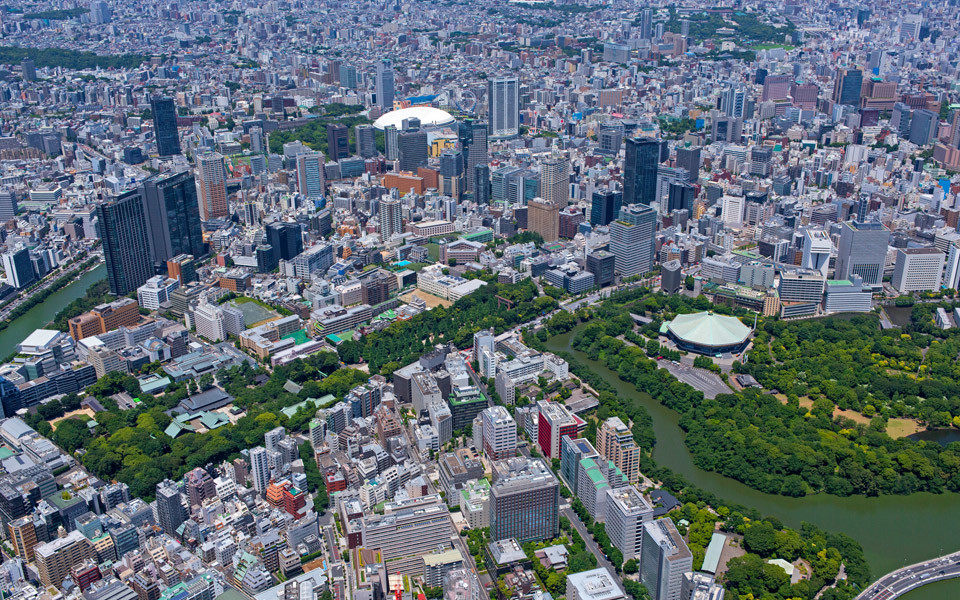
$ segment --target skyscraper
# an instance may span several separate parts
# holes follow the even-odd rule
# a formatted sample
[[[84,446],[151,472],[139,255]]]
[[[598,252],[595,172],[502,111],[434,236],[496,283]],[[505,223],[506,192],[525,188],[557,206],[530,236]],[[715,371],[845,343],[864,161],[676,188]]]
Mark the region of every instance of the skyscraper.
[[[492,186],[490,176],[490,169],[488,164],[475,164],[472,170],[468,171],[468,190],[469,188],[469,181],[472,181],[473,187],[474,199],[477,204],[490,204],[492,197]]]
[[[680,600],[680,594],[683,574],[692,570],[692,554],[673,523],[672,519],[660,519],[644,523],[641,549],[640,574],[642,582],[650,593],[653,600]]]
[[[417,122],[405,128],[398,135],[398,158],[400,171],[416,172],[418,167],[426,167],[428,163],[429,149],[428,134],[419,128],[419,119],[410,119]]]
[[[521,542],[544,540],[556,537],[559,525],[559,484],[555,476],[541,459],[515,457],[493,463],[494,480],[490,493],[490,536],[495,541],[513,537]]]
[[[528,225],[527,229],[540,234],[544,241],[556,241],[559,237],[559,207],[556,203],[547,201],[541,198],[535,198],[528,203]]]
[[[699,178],[699,174],[701,159],[701,146],[694,146],[689,148],[677,148],[676,153],[676,158],[677,166],[686,170],[688,174],[688,182],[696,182]]]
[[[626,149],[623,180],[624,181],[623,204],[628,205],[637,203],[647,205],[657,199],[657,178],[662,146],[662,141],[651,138],[636,137],[626,140]]]
[[[400,199],[396,198],[385,199],[380,201],[379,218],[380,216],[380,231],[382,240],[387,241],[397,234],[402,233],[403,229],[401,203]]]
[[[159,268],[171,258],[183,254],[199,257],[205,254],[196,184],[194,176],[187,170],[177,174],[165,173],[151,177],[144,181],[140,189],[147,225],[149,249],[155,268]]]
[[[833,101],[841,105],[859,106],[863,79],[863,72],[858,69],[844,69],[837,75],[833,92]]]
[[[618,417],[609,417],[601,426],[597,432],[597,451],[615,464],[628,479],[631,483],[635,483],[639,476],[640,447],[636,445],[630,428]]]
[[[301,194],[310,198],[316,198],[323,197],[325,190],[325,158],[322,152],[311,152],[298,155],[296,158],[296,166],[298,189]]]
[[[159,525],[167,535],[175,535],[178,527],[189,517],[182,501],[180,492],[175,483],[169,480],[165,480],[156,484],[156,502]]]
[[[197,156],[197,184],[199,191],[199,202],[200,216],[202,220],[209,220],[228,216],[228,210],[226,186],[226,171],[222,154],[210,152]]]
[[[31,59],[24,59],[21,63],[21,74],[24,81],[29,82],[37,81],[36,67],[35,62]]]
[[[674,182],[669,184],[669,190],[667,210],[668,213],[677,210],[684,210],[692,211],[695,195],[695,187],[689,183],[681,182]]]
[[[569,203],[570,173],[570,161],[562,156],[553,156],[541,162],[540,177],[540,194],[544,201],[555,203],[558,207],[564,207]]]
[[[641,12],[640,19],[640,38],[646,40],[652,39],[653,34],[652,17],[652,9],[646,8]]]
[[[36,276],[31,261],[29,249],[25,247],[21,246],[7,252],[2,255],[2,262],[7,282],[11,286],[17,289],[21,289],[30,285],[36,281]]]
[[[500,77],[488,79],[487,92],[489,132],[492,137],[514,137],[519,135],[519,79],[514,77]]]
[[[269,243],[278,260],[291,260],[303,251],[303,245],[300,224],[291,222],[275,222],[267,225],[267,232]]]
[[[349,139],[349,134],[346,126],[338,123],[329,123],[326,127],[326,135],[328,146],[328,152],[333,160],[338,160],[342,158],[346,158],[350,156]]]
[[[383,112],[392,110],[395,94],[394,73],[391,60],[383,59],[376,64],[376,75],[375,88],[377,99],[377,104]]]
[[[607,189],[594,191],[592,195],[590,218],[590,224],[594,226],[601,226],[608,225],[616,217],[620,210],[622,201],[622,192]]]
[[[257,447],[249,450],[250,467],[254,488],[261,496],[265,491],[270,482],[270,473],[267,450],[263,447]]]
[[[376,156],[377,152],[376,143],[375,130],[370,124],[362,124],[355,127],[355,141],[358,155],[364,158],[370,158]]]
[[[116,198],[98,205],[96,209],[111,293],[120,296],[128,294],[144,284],[154,273],[151,257],[144,207],[139,190],[132,190]]]
[[[653,267],[655,250],[656,212],[648,206],[635,204],[621,208],[618,218],[610,224],[610,249],[615,257],[615,270],[623,276],[642,275],[650,271]]]
[[[835,270],[835,280],[848,280],[853,275],[860,275],[864,284],[877,285],[882,282],[883,274],[890,236],[890,232],[881,223],[862,223],[855,221],[842,223]]]
[[[154,123],[154,132],[159,156],[163,157],[179,154],[181,150],[177,128],[177,113],[173,99],[169,97],[153,96],[151,100],[151,111]]]
[[[486,165],[488,161],[488,145],[487,140],[488,134],[486,122],[469,119],[459,124],[458,131],[458,139],[465,158],[465,172],[467,176],[467,191],[476,194],[475,169],[477,165]]]

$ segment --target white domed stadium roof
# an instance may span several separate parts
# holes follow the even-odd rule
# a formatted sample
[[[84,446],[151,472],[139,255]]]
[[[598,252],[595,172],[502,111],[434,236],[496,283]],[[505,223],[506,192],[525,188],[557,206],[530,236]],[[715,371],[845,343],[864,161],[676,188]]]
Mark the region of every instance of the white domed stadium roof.
[[[744,343],[751,333],[751,328],[745,325],[738,319],[734,317],[715,314],[711,312],[701,312],[699,313],[678,315],[668,324],[669,330],[675,336],[686,342],[704,347],[713,348],[731,346]]]
[[[373,126],[379,130],[383,130],[388,126],[392,125],[400,130],[403,119],[414,118],[420,119],[421,127],[428,128],[438,127],[451,124],[455,122],[454,117],[449,113],[443,110],[426,106],[416,106],[397,110],[391,111],[381,116],[374,122]]]

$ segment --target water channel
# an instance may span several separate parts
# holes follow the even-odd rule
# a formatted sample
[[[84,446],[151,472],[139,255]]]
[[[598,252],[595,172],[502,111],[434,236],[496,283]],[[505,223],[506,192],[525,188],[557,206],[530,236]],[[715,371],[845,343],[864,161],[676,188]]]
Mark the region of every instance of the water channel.
[[[58,312],[75,300],[82,297],[90,286],[106,277],[106,267],[101,264],[86,273],[77,280],[51,294],[42,302],[33,307],[10,324],[7,328],[0,332],[0,356],[5,356],[16,350],[17,345],[36,329],[44,327],[52,321]]]
[[[692,483],[728,501],[755,508],[765,515],[776,516],[788,525],[796,527],[807,521],[829,531],[843,531],[862,543],[874,579],[891,570],[960,549],[960,495],[921,493],[905,496],[855,497],[843,498],[822,494],[798,498],[792,498],[762,493],[732,479],[696,467],[683,441],[683,433],[678,424],[679,416],[630,384],[619,379],[616,373],[571,347],[571,342],[580,327],[568,333],[551,338],[546,345],[553,352],[568,352],[602,376],[615,388],[618,395],[638,397],[651,415],[656,436],[656,444],[653,455],[657,462],[681,474]],[[902,598],[906,600],[955,600],[960,597],[960,579],[924,586]]]

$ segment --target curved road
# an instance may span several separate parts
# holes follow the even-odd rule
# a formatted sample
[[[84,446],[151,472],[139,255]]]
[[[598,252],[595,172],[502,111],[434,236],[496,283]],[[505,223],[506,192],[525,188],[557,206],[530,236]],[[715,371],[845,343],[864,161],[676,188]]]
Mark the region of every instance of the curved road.
[[[960,577],[960,552],[954,553],[905,567],[887,574],[858,595],[855,600],[893,600],[923,585],[948,579]]]

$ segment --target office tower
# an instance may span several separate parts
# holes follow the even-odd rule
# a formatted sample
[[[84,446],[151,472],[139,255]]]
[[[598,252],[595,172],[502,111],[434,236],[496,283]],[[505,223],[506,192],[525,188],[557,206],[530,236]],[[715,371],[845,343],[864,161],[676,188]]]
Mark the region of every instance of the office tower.
[[[439,192],[457,201],[466,190],[466,183],[464,173],[464,159],[462,151],[458,150],[445,150],[440,157],[439,182]],[[456,220],[450,211],[445,211],[444,219],[445,218],[451,221]]]
[[[782,100],[789,97],[790,90],[793,79],[792,75],[767,75],[763,82],[763,89],[761,97],[761,101],[774,100]]]
[[[653,520],[653,509],[636,488],[631,486],[614,489],[606,489],[606,531],[612,544],[622,552],[625,561],[633,558],[640,559],[642,546],[644,525]]]
[[[936,290],[940,287],[945,259],[945,254],[937,248],[929,247],[925,248],[904,248],[898,249],[893,275],[891,279],[892,286],[901,293],[917,291],[929,291]]]
[[[621,208],[618,219],[610,223],[610,249],[615,257],[615,270],[624,277],[635,275],[642,275],[651,271],[654,263],[656,222],[657,216],[655,211],[648,206],[636,204]]]
[[[326,127],[326,136],[328,147],[328,153],[332,160],[338,160],[342,158],[346,158],[350,156],[349,139],[348,129],[345,125],[336,123],[328,123]]]
[[[486,164],[476,164],[472,170],[468,172],[468,177],[468,181],[472,180],[473,186],[474,201],[479,205],[486,204],[490,204],[492,197],[492,188],[490,176],[490,167]],[[471,172],[473,177],[469,178]]]
[[[148,280],[154,273],[150,252],[144,206],[138,191],[133,190],[111,200],[97,205],[96,211],[111,293],[121,297],[134,291]]]
[[[542,161],[540,171],[540,195],[543,200],[555,204],[559,207],[564,207],[569,203],[570,181],[570,161],[560,156],[554,156]]]
[[[938,114],[926,109],[919,109],[913,112],[910,126],[909,141],[914,144],[922,146],[929,144],[934,140],[938,131],[939,123],[939,118]]]
[[[692,570],[692,554],[670,518],[644,523],[641,550],[640,573],[641,582],[645,585],[653,600],[681,600],[680,593],[684,574]]]
[[[467,175],[467,190],[475,195],[475,200],[477,195],[476,182],[476,169],[478,165],[487,165],[488,161],[487,122],[470,119],[460,123],[458,127],[458,137],[460,145],[465,157],[465,171]],[[487,176],[489,179],[489,169],[487,169]],[[489,203],[489,197],[485,203]]]
[[[257,493],[262,495],[266,490],[270,482],[270,474],[268,454],[267,450],[262,447],[257,447],[249,450],[250,470],[253,481],[253,486]]]
[[[535,198],[528,203],[528,230],[539,233],[545,242],[549,242],[556,241],[559,237],[559,206],[555,203],[546,201],[541,198]]]
[[[826,276],[829,264],[829,260],[833,249],[832,242],[829,235],[824,231],[820,229],[809,228],[804,231],[801,266],[806,269],[815,270]]]
[[[615,156],[619,154],[620,149],[623,143],[624,131],[622,124],[615,125],[601,124],[598,136],[598,151],[603,154],[611,155]]]
[[[725,142],[740,143],[742,135],[743,120],[739,118],[735,118],[723,116],[719,116],[713,119],[711,130],[711,139],[715,142]]]
[[[154,123],[154,131],[159,157],[165,157],[180,154],[181,150],[177,127],[177,113],[173,98],[168,97],[154,96],[151,100],[151,110]]]
[[[339,80],[341,85],[349,89],[356,89],[358,81],[357,72],[356,67],[349,65],[341,64],[338,67]]]
[[[370,124],[362,124],[355,127],[355,137],[358,155],[364,158],[371,158],[377,156],[376,139],[376,131]]]
[[[391,161],[397,159],[399,154],[399,129],[393,125],[387,125],[384,130],[385,155],[386,159]]]
[[[597,190],[593,192],[591,201],[590,224],[594,226],[601,226],[608,225],[617,215],[621,207],[623,193],[605,188],[604,190]]]
[[[488,79],[487,93],[489,128],[490,136],[499,138],[519,136],[519,79],[514,77],[500,77]]]
[[[693,185],[683,182],[672,182],[669,186],[667,213],[671,213],[675,210],[685,210],[692,212],[696,189]]]
[[[223,156],[215,152],[209,152],[197,156],[197,186],[199,190],[199,202],[200,216],[202,220],[208,220],[227,217],[228,213],[226,182],[227,176]]]
[[[196,257],[205,254],[196,182],[194,176],[188,171],[175,174],[167,173],[156,175],[145,180],[141,186],[140,193],[144,208],[148,235],[147,240],[155,269],[161,269],[167,261],[176,256],[186,254]]]
[[[746,90],[737,88],[730,87],[721,94],[720,99],[720,108],[726,116],[733,117],[744,117],[744,107],[746,99]]]
[[[298,189],[301,194],[310,198],[320,198],[324,196],[325,190],[325,158],[322,152],[310,152],[297,155],[296,160],[296,168]]]
[[[383,112],[392,111],[395,93],[394,74],[391,60],[383,59],[376,64],[376,73],[375,88],[377,99],[377,104]]]
[[[578,429],[581,421],[574,416],[562,405],[555,402],[541,400],[536,403],[539,411],[537,432],[538,444],[546,458],[560,458],[561,439],[565,436],[578,437]]]
[[[34,61],[31,59],[24,59],[21,63],[21,74],[24,81],[29,82],[33,82],[37,80],[36,66]]]
[[[158,524],[167,535],[175,536],[177,529],[189,516],[182,502],[180,491],[175,483],[169,480],[165,480],[156,484],[156,501]]]
[[[652,9],[646,8],[641,12],[640,19],[640,38],[646,40],[652,39],[653,32],[652,19]]]
[[[689,148],[678,148],[676,151],[677,166],[686,170],[688,174],[687,181],[691,182],[695,182],[699,179],[699,175],[701,160],[701,146],[694,146]]]
[[[447,506],[441,502],[437,495],[428,495],[413,499],[409,503],[389,502],[385,505],[383,515],[367,514],[361,520],[356,532],[361,535],[364,546],[378,548],[383,561],[389,566],[390,574],[419,575],[424,574],[424,557],[441,548],[445,550],[451,547],[451,535],[457,535],[451,524]]]
[[[9,285],[17,289],[22,289],[32,284],[36,281],[36,275],[33,268],[29,250],[25,247],[20,246],[3,254],[2,257],[3,268],[6,275],[6,280]]]
[[[603,287],[610,285],[614,282],[615,268],[615,256],[611,253],[605,250],[598,250],[587,254],[586,260],[586,270],[594,275],[594,282],[597,287]]]
[[[837,252],[835,280],[849,280],[852,275],[860,276],[864,284],[879,285],[882,281],[885,262],[891,233],[881,223],[864,223],[857,221],[841,223],[841,232]]]
[[[403,232],[402,208],[400,199],[394,198],[381,200],[379,211],[381,237],[384,242],[389,241],[393,236]]]
[[[86,537],[78,530],[73,530],[64,537],[59,537],[35,547],[35,562],[40,581],[46,588],[62,588],[63,581],[70,575],[72,569],[85,561],[93,559],[95,555],[94,547]]]
[[[640,448],[636,445],[630,428],[618,417],[609,417],[597,431],[597,449],[599,453],[616,465],[631,483],[635,483],[639,476],[639,468]]]
[[[517,452],[517,431],[516,422],[504,406],[494,406],[484,410],[481,414],[482,428],[482,450],[489,460],[500,460],[515,457]]]
[[[862,86],[863,82],[863,74],[861,70],[857,69],[845,69],[838,73],[835,83],[832,98],[835,103],[842,105],[859,106]]]
[[[559,482],[542,459],[515,457],[507,460],[493,462],[492,467],[494,480],[490,492],[490,533],[492,540],[497,541],[508,538],[516,538],[520,543],[553,539],[558,533]]]
[[[648,205],[656,199],[657,185],[657,177],[662,148],[662,141],[651,138],[642,137],[627,138],[623,180],[623,205],[638,204]]]
[[[300,223],[286,222],[275,222],[267,225],[267,232],[270,245],[277,256],[277,260],[291,260],[303,251],[303,243]]]
[[[419,120],[411,119],[416,122],[398,133],[398,150],[399,170],[416,173],[419,167],[424,167],[428,166],[429,148],[428,133],[419,129]]]

